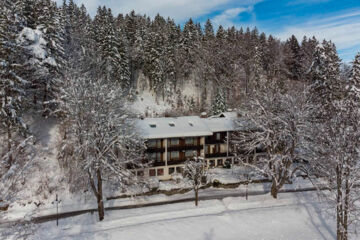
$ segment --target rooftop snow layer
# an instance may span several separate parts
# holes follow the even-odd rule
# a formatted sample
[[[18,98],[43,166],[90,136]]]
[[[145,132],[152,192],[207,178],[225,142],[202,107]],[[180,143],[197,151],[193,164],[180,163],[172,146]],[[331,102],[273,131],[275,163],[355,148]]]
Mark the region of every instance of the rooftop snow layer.
[[[185,117],[159,118],[146,118],[142,120],[140,119],[136,121],[136,124],[144,138],[150,139],[165,138],[187,137],[202,136],[208,136],[213,135],[213,133],[201,118],[197,116],[183,116]]]
[[[218,118],[206,118],[201,120],[209,127],[209,129],[213,132],[219,132],[234,131],[236,126],[233,118],[230,118],[220,117]]]
[[[227,113],[227,114],[215,116],[208,118],[201,118],[197,116],[190,116],[166,118],[147,118],[140,120],[140,119],[135,122],[140,131],[143,137],[148,139],[171,138],[184,137],[205,136],[209,136],[216,132],[223,132],[239,130],[248,128],[248,124],[245,124],[241,118],[237,118],[236,113]]]

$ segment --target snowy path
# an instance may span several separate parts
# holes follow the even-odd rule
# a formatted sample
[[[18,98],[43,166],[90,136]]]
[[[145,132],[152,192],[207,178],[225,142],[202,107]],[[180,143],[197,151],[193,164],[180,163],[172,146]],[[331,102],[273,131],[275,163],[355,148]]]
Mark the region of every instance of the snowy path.
[[[89,214],[62,220],[58,229],[54,222],[41,224],[34,239],[99,239],[103,240],[120,239],[130,240],[135,239],[206,239],[291,239],[295,240],[306,239],[334,239],[334,223],[331,217],[325,215],[320,211],[316,193],[285,193],[280,195],[278,200],[272,199],[269,195],[252,197],[247,201],[243,198],[228,198],[221,200],[200,201],[200,206],[196,208],[192,203],[183,203],[145,208],[107,212],[104,222],[97,222],[97,214]]]

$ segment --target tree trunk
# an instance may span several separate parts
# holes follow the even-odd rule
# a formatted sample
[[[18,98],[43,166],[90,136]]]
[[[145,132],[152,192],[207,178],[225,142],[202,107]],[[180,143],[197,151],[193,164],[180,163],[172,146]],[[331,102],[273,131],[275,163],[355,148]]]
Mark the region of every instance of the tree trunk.
[[[102,182],[101,173],[99,169],[97,171],[97,175],[98,191],[97,197],[98,207],[99,219],[101,222],[104,218],[104,206],[103,201],[102,186]]]
[[[341,185],[342,181],[341,176],[341,170],[339,166],[337,166],[336,169],[337,185],[336,183],[337,191],[337,204],[336,208],[337,214],[337,240],[343,240],[342,232],[342,196]]]
[[[198,189],[195,189],[195,206],[198,206]]]
[[[346,171],[346,175],[345,190],[345,197],[344,210],[343,229],[343,240],[347,240],[348,238],[348,221],[349,205],[350,190],[349,181],[349,173],[350,171],[347,167]]]
[[[278,191],[276,182],[274,178],[273,178],[272,182],[271,191],[271,196],[276,199],[277,199],[277,197]]]
[[[102,191],[102,183],[101,172],[99,169],[96,171],[97,179],[97,188],[99,189],[96,189],[95,183],[92,175],[90,171],[88,171],[90,185],[93,191],[93,192],[97,199],[98,209],[99,219],[101,222],[104,218],[104,209]]]
[[[13,161],[12,156],[12,154],[10,153],[12,149],[11,142],[12,141],[11,126],[10,122],[8,122],[7,127],[7,134],[8,140],[7,144],[9,155],[9,159],[8,161],[9,167],[11,166]]]

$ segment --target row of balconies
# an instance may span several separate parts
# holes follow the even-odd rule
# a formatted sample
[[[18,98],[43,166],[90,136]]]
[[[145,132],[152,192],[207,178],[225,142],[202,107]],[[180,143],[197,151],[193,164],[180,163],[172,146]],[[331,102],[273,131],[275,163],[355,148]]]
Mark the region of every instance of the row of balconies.
[[[232,157],[235,155],[228,153],[230,154],[224,153],[214,153],[212,154],[207,154],[206,153],[205,158],[221,158],[228,157]],[[177,165],[184,164],[185,161],[189,159],[190,158],[180,158],[178,159],[168,160],[167,163],[167,165]],[[151,164],[155,167],[160,166],[165,166],[165,161],[157,160],[158,161],[155,161]]]

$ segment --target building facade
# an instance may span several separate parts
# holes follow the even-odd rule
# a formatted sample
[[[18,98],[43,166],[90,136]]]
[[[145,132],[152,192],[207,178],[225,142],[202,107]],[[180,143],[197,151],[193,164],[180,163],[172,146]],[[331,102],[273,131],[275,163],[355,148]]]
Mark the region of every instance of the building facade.
[[[160,180],[171,180],[176,173],[183,173],[185,161],[192,158],[194,155],[203,157],[206,162],[208,168],[213,167],[219,167],[224,165],[233,163],[234,157],[229,148],[229,141],[231,132],[235,130],[235,113],[229,113],[209,118],[201,118],[197,116],[169,118],[146,118],[137,120],[136,124],[147,144],[147,161],[149,164],[147,168],[135,170],[138,176],[151,177],[156,177]]]

